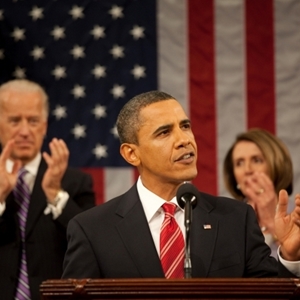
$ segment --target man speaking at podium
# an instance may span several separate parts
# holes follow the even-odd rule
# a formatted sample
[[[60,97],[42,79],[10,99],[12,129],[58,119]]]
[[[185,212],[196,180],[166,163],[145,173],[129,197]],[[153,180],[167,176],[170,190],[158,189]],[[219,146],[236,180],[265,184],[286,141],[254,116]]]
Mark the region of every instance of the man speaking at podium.
[[[78,215],[69,222],[68,231],[68,248],[65,256],[63,278],[184,278],[184,247],[186,235],[184,228],[185,219],[184,210],[177,206],[176,194],[179,187],[186,181],[190,181],[197,176],[197,147],[189,120],[179,102],[170,95],[157,91],[151,91],[132,98],[122,109],[117,120],[117,127],[121,144],[120,153],[127,162],[137,168],[140,175],[136,184],[126,193],[103,204]],[[278,207],[275,219],[276,232],[280,245],[278,252],[279,261],[270,256],[271,252],[264,239],[251,206],[232,199],[217,197],[196,191],[197,204],[193,211],[193,221],[190,233],[191,277],[300,277],[300,195],[296,195],[294,211],[290,215],[286,214],[288,198],[286,191],[280,191]]]

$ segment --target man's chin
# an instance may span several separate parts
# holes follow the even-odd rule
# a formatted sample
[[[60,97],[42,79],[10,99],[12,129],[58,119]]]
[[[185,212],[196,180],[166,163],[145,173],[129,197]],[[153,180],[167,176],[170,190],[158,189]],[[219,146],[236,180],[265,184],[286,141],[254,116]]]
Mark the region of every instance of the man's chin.
[[[180,181],[191,181],[196,178],[197,174],[197,171],[193,171],[189,172],[185,172],[187,173],[181,175],[180,177]]]
[[[29,161],[33,159],[35,155],[34,154],[32,150],[24,150],[20,151],[15,151],[12,155],[12,159],[14,160]]]

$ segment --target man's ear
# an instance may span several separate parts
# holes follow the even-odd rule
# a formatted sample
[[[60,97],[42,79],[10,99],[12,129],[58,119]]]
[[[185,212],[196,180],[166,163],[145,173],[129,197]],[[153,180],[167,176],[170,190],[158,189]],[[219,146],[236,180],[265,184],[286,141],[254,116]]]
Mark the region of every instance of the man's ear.
[[[123,158],[130,164],[136,167],[140,164],[140,160],[139,160],[137,147],[135,144],[123,143],[120,147],[120,152]]]

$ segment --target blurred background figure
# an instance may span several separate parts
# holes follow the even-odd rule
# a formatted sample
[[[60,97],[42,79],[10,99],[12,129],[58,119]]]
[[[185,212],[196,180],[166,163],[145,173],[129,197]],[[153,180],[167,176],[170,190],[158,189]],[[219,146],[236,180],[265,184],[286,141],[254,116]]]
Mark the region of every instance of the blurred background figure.
[[[277,257],[276,251],[278,246],[276,243],[276,238],[274,234],[274,219],[276,207],[278,199],[278,194],[281,189],[285,189],[290,196],[293,189],[293,172],[292,161],[288,149],[281,140],[266,130],[254,128],[237,136],[235,141],[227,153],[224,161],[223,172],[225,185],[230,194],[236,199],[247,202],[255,210],[259,224],[264,235],[266,243],[271,247],[273,257]]]
[[[39,287],[42,281],[47,279],[60,278],[62,274],[62,264],[67,245],[66,234],[66,228],[69,220],[77,214],[95,205],[95,198],[91,176],[81,171],[68,167],[69,150],[62,139],[53,138],[49,144],[50,153],[41,151],[42,144],[47,131],[48,106],[48,96],[40,85],[34,82],[22,79],[9,81],[0,86],[0,141],[2,149],[0,157],[0,299],[40,299]]]

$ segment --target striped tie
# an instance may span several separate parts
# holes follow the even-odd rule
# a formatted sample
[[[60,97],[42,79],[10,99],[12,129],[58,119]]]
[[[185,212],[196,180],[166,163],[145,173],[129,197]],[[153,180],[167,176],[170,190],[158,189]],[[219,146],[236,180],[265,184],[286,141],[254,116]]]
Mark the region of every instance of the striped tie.
[[[165,212],[165,217],[161,228],[160,237],[160,256],[161,262],[166,278],[184,278],[184,240],[183,235],[174,217],[174,215],[177,205],[170,203],[165,203],[162,207]]]
[[[19,175],[16,186],[13,191],[18,208],[18,212],[17,213],[19,221],[19,225],[21,236],[22,249],[20,266],[19,275],[15,298],[19,300],[31,299],[30,294],[29,281],[28,277],[26,256],[25,247],[25,230],[28,210],[29,206],[30,196],[30,191],[28,185],[24,181],[24,175],[28,172],[24,169],[19,170]]]

